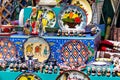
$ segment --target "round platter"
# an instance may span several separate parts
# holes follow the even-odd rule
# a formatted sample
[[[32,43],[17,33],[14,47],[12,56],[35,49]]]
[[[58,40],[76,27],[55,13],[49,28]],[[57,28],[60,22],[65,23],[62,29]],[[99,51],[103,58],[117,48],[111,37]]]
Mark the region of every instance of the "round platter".
[[[66,71],[59,75],[56,80],[90,80],[90,79],[87,75],[82,72],[74,70],[68,70],[70,71]]]
[[[41,80],[37,75],[30,73],[24,73],[22,74],[15,79],[17,80]]]
[[[109,63],[103,62],[95,62],[91,63],[92,65],[99,66],[104,66],[108,64]]]
[[[72,40],[68,42],[63,45],[62,49],[62,53],[61,58],[64,63],[67,63],[67,65],[75,64],[76,63],[80,66],[84,65],[88,58],[89,52],[85,45],[81,42],[76,40]]]
[[[66,6],[60,13],[58,17],[58,22],[61,29],[63,30],[72,31],[70,30],[75,31],[81,30],[85,28],[87,24],[87,17],[85,11],[83,9],[76,6],[70,5],[71,6]]]
[[[55,26],[56,22],[56,18],[55,14],[52,10],[51,8],[44,6],[38,6],[37,8],[36,6],[36,11],[37,9],[35,17],[35,21],[39,22],[41,20],[42,22],[42,26],[44,27],[48,27],[53,28]],[[31,21],[33,21],[34,14],[33,16],[32,13],[34,12],[32,12],[30,18],[31,18]],[[43,19],[41,19],[41,18],[42,18]]]
[[[72,3],[70,4],[78,6],[86,11],[87,17],[87,25],[91,22],[92,18],[92,10],[90,5],[87,0],[72,0]]]
[[[38,59],[39,62],[43,62],[48,59],[48,58],[50,54],[50,49],[48,43],[42,38],[36,37],[32,37],[28,39],[24,44],[24,51],[25,59],[28,60],[27,56],[33,55],[33,59]]]
[[[17,59],[16,58],[16,53],[17,53],[15,45],[10,41],[7,39],[0,39],[0,59],[3,60],[1,59],[9,61]]]

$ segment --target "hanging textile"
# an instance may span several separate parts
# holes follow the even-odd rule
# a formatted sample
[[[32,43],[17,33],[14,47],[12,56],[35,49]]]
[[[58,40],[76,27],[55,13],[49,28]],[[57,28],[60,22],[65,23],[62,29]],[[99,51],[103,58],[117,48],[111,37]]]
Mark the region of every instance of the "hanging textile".
[[[110,19],[113,20],[114,13],[112,5],[110,0],[104,0],[104,2],[102,10],[102,14],[100,24],[105,24],[106,28],[105,32],[106,31],[108,31],[106,30],[110,28],[111,27],[107,28],[108,25],[111,25],[111,23],[107,24],[107,22],[108,18],[112,18]],[[104,35],[103,37],[104,39],[105,35],[110,35],[110,32],[106,32],[108,33]],[[109,38],[109,37],[108,36],[108,38]],[[112,21],[111,21],[111,22],[112,22]]]

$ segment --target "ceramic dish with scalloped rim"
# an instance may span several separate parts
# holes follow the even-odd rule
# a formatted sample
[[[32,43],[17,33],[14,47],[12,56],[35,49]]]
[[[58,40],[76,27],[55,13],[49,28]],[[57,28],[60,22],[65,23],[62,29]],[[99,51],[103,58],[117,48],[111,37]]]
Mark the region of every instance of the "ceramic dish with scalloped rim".
[[[87,0],[72,0],[72,3],[70,4],[78,6],[86,11],[87,15],[87,25],[91,22],[92,18],[92,10],[90,5]]]
[[[69,70],[67,71],[66,71],[59,75],[56,80],[90,80],[90,79],[87,75],[82,72],[74,70]]]
[[[23,73],[17,77],[16,80],[41,80],[40,77],[37,76],[37,75],[30,73]]]
[[[70,5],[71,6],[67,6],[63,8],[63,9],[59,14],[58,19],[58,23],[61,29],[63,30],[72,31],[70,30],[74,31],[78,31],[81,30],[85,28],[87,24],[87,17],[85,11],[83,9],[76,6]]]
[[[44,6],[39,6],[35,8],[37,9],[37,10],[35,18],[36,19],[34,20],[39,22],[41,18],[42,17],[42,21],[41,19],[42,23],[42,26],[46,28],[46,27],[53,28],[55,26],[56,22],[56,16],[54,12],[53,12],[51,8]],[[32,17],[34,17],[34,14],[33,16],[31,12],[30,20],[31,18],[31,21],[33,21]],[[42,15],[42,16],[41,16],[41,15]]]

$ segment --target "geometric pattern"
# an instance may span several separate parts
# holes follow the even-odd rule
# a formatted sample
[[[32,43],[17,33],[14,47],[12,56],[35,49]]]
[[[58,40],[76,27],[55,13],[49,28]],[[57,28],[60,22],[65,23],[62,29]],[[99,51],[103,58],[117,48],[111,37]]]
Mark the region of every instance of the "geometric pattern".
[[[85,39],[79,38],[81,39],[76,39],[73,37],[64,38],[63,36],[63,38],[53,37],[51,38],[45,37],[45,40],[49,43],[50,47],[51,54],[53,54],[55,59],[56,59],[58,63],[63,63],[63,60],[61,59],[62,55],[61,56],[62,50],[63,45],[64,45],[70,41],[73,40],[77,40],[81,43],[83,43],[87,48],[88,46],[88,48],[91,52],[91,50],[92,48],[95,53],[96,52],[98,47],[98,44],[100,40],[99,34],[98,36],[94,37],[96,38],[90,39]],[[20,56],[24,56],[24,52],[22,51],[24,51],[23,47],[24,43],[28,38],[29,37],[4,37],[6,38],[2,37],[1,36],[0,40],[3,39],[1,40],[6,39],[7,39],[11,42],[14,43],[15,46],[17,51],[17,55]],[[94,60],[95,56],[95,55],[94,53],[92,57],[87,60],[90,60],[86,62],[88,62]],[[77,49],[80,51],[81,47],[79,43],[77,47]],[[89,48],[91,48],[90,50]]]
[[[16,48],[14,44],[7,39],[2,39],[1,37],[0,42],[0,59],[1,59],[9,61],[17,59],[16,58],[16,52],[17,54],[16,49]]]
[[[68,64],[72,63],[76,63],[80,65],[81,65],[82,62],[86,62],[88,58],[89,52],[87,47],[81,42],[77,40],[71,40],[67,42],[62,46],[61,59],[64,61],[62,62],[67,62]]]

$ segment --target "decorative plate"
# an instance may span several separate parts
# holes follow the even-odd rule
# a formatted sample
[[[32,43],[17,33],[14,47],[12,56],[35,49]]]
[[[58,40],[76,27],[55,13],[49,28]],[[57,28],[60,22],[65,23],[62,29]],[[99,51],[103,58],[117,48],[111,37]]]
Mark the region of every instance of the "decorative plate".
[[[107,63],[105,62],[94,62],[90,64],[93,64],[91,65],[102,66],[107,65]]]
[[[43,62],[48,59],[48,58],[50,54],[50,49],[48,43],[42,38],[36,37],[32,37],[28,39],[24,44],[24,51],[25,59],[29,59],[26,57],[29,55],[33,55],[33,59],[38,59],[39,62]]]
[[[17,59],[16,58],[16,53],[17,53],[15,45],[10,41],[7,39],[0,39],[0,59],[6,60],[9,61]]]
[[[15,26],[13,25],[0,25],[0,36],[9,36],[16,33],[18,32],[14,31]]]
[[[84,9],[87,15],[87,25],[91,22],[92,18],[92,10],[90,5],[87,0],[72,0],[72,3],[70,4],[78,6],[83,9]]]
[[[74,66],[77,62],[77,65],[81,66],[84,65],[88,58],[89,52],[87,48],[82,42],[76,40],[72,40],[64,44],[62,48],[62,53],[61,58],[65,64],[66,62],[68,66],[69,65],[70,65],[72,62]]]
[[[71,6],[66,6],[60,13],[58,17],[58,21],[59,25],[60,26],[62,30],[66,30],[70,31],[73,30],[71,31],[77,30],[75,31],[79,30],[84,29],[87,24],[87,17],[85,11],[83,9],[76,6],[75,6],[69,5]]]
[[[68,70],[70,71],[66,71],[59,75],[56,80],[90,80],[90,79],[87,75],[82,72],[74,70]]]
[[[30,73],[24,73],[22,74],[15,79],[17,80],[41,80],[37,75]]]
[[[37,9],[36,16],[35,16],[35,20],[39,22],[41,20],[41,17],[42,17],[42,25],[43,27],[51,27],[51,28],[55,26],[55,23],[56,23],[56,16],[55,16],[55,13],[52,10],[51,8],[45,6],[39,6],[35,8]],[[30,17],[33,22],[33,17],[34,17],[34,15],[32,15],[32,12]],[[42,15],[42,16],[41,16]]]
[[[54,12],[53,12],[51,8],[43,6],[39,6],[38,9],[38,14],[37,19],[39,20],[41,13],[42,11],[43,15],[42,18],[42,23],[43,25],[41,26],[46,27],[51,27],[51,28],[55,26],[56,21],[56,17]]]
[[[57,5],[57,1],[60,1],[58,0],[48,0],[50,1],[46,0],[40,0],[38,4],[39,5]]]

